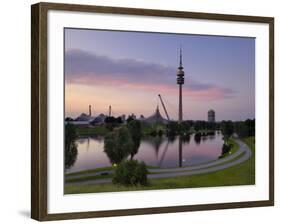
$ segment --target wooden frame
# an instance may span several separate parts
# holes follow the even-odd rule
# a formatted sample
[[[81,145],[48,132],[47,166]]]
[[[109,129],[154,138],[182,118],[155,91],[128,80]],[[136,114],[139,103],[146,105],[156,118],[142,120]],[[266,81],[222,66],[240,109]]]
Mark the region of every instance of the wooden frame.
[[[32,173],[31,184],[32,188],[31,213],[32,218],[40,221],[51,220],[84,218],[132,215],[179,212],[219,209],[248,207],[269,206],[274,205],[274,18],[268,17],[245,16],[202,13],[175,11],[169,11],[129,8],[123,8],[96,6],[47,3],[39,3],[32,6],[31,22],[32,30],[31,36],[32,40],[31,57],[32,57],[31,72],[32,79],[31,83],[32,91],[31,107],[32,115],[31,131],[32,137],[32,163],[31,167]],[[270,165],[269,172],[269,200],[259,201],[195,205],[154,208],[131,209],[125,210],[103,211],[94,211],[73,213],[53,214],[48,214],[47,209],[47,122],[48,124],[47,115],[47,41],[47,14],[48,10],[63,10],[70,11],[91,12],[153,16],[183,18],[191,18],[213,20],[220,20],[235,21],[264,23],[269,24],[269,46],[270,50],[269,54],[270,94],[270,106],[269,111],[270,115],[269,140],[270,138],[269,153]]]

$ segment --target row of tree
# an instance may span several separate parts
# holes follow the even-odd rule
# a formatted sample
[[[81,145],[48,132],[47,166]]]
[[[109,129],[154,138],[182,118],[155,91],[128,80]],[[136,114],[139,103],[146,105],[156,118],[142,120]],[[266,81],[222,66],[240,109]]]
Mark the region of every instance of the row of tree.
[[[239,121],[235,122],[228,120],[230,121],[222,121],[220,124],[220,128],[222,133],[224,137],[224,143],[222,147],[222,152],[220,157],[218,158],[222,158],[224,157],[231,152],[231,150],[233,147],[233,145],[229,143],[229,139],[235,132],[239,138],[243,138],[256,135],[255,134],[255,119],[248,119],[244,121]]]
[[[212,131],[216,130],[220,128],[219,123],[210,122],[198,120],[199,121],[187,120],[185,121],[183,121],[180,125],[178,122],[174,121],[169,122],[167,125],[167,134],[170,135],[182,135],[189,134],[192,129],[196,132],[203,131],[205,132]]]
[[[235,133],[239,136],[237,137],[243,138],[256,135],[255,134],[255,119],[248,119],[244,121],[239,121],[235,122],[231,121],[222,121],[220,124],[220,128],[225,138],[229,138],[234,133]]]

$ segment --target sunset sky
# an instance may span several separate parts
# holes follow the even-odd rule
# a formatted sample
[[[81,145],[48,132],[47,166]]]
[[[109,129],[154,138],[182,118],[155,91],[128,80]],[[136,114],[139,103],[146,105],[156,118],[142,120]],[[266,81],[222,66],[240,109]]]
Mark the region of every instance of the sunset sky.
[[[178,113],[178,86],[176,82],[176,74],[179,63],[179,49],[182,45],[183,59],[183,65],[185,73],[185,83],[183,87],[183,119],[206,120],[208,110],[213,108],[216,112],[216,120],[242,120],[255,117],[255,38],[247,38],[211,36],[150,33],[138,32],[128,32],[74,29],[65,29],[65,115],[75,118],[82,113],[88,113],[88,105],[92,104],[92,114],[95,116],[101,113],[108,113],[108,106],[112,105],[113,116],[135,113],[138,117],[142,114],[146,117],[153,113],[159,103],[161,115],[165,115],[158,98],[158,94],[161,93],[171,119],[177,119]]]

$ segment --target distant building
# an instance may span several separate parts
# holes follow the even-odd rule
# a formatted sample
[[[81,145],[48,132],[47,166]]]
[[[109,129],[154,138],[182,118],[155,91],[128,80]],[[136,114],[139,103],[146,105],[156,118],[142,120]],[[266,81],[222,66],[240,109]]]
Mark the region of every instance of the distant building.
[[[167,124],[168,122],[168,120],[164,119],[160,113],[159,109],[158,105],[157,107],[154,114],[149,117],[143,120],[147,123],[151,124],[158,123],[162,123]]]
[[[68,123],[80,126],[87,126],[93,121],[94,117],[91,116],[84,113],[82,113],[82,114],[78,116],[78,117],[74,119],[68,118],[66,118],[65,122]]]
[[[96,116],[92,122],[93,124],[98,125],[103,124],[105,121],[106,115],[105,115],[103,113],[99,114],[97,117]]]
[[[208,122],[215,122],[215,111],[213,110],[209,110],[208,113]]]
[[[123,124],[126,120],[126,115],[124,114],[122,115],[121,116],[121,117]]]
[[[91,116],[84,113],[83,113],[74,120],[76,121],[89,121],[93,119]]]

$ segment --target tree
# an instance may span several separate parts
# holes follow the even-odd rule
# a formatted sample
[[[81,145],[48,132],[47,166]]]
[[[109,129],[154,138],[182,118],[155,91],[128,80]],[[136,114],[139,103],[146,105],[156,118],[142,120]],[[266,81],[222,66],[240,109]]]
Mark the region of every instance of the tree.
[[[113,183],[115,184],[119,184],[127,186],[135,185],[133,186],[140,185],[147,185],[148,181],[147,180],[147,176],[148,170],[147,172],[146,166],[144,162],[139,163],[137,160],[129,160],[125,161],[122,161],[115,171],[113,179]]]
[[[200,121],[196,121],[194,124],[194,129],[197,133],[201,128],[201,126],[199,122]]]
[[[189,121],[183,121],[180,126],[180,132],[183,134],[188,134],[190,130],[190,128],[191,126]]]
[[[114,164],[120,164],[123,159],[128,157],[131,153],[134,146],[133,140],[127,127],[121,127],[109,133],[105,136],[104,143],[104,150],[105,152],[109,158],[111,163]]]
[[[116,127],[120,125],[123,122],[121,117],[118,117],[116,118],[112,116],[109,116],[105,118],[106,128],[111,131]]]
[[[66,121],[72,121],[74,120],[70,117],[66,117],[65,120]]]
[[[248,136],[254,136],[255,134],[255,119],[251,120],[252,119],[247,119],[245,122],[246,125],[248,129]]]
[[[235,125],[235,133],[241,138],[247,137],[248,135],[248,128],[245,123],[246,122],[236,122]]]
[[[212,131],[216,129],[216,123],[214,122],[208,122],[206,123],[206,127],[208,130],[212,130]]]
[[[130,121],[136,120],[136,116],[134,114],[130,114],[132,115],[129,115],[126,121],[127,121],[128,124]]]
[[[131,159],[132,159],[134,155],[138,152],[138,147],[139,149],[141,139],[142,131],[141,122],[137,120],[131,120],[127,125],[131,135],[133,142],[133,147],[131,151]]]
[[[65,168],[68,169],[72,166],[73,166],[76,160],[78,152],[76,142],[75,144],[76,137],[77,139],[77,134],[75,126],[73,124],[67,123],[65,126]]]
[[[234,127],[235,133],[241,138],[247,137],[250,136],[254,136],[255,134],[255,119],[251,120],[252,119],[248,119],[244,121],[235,122]]]
[[[172,121],[170,121],[167,125],[167,135],[170,136],[174,136],[178,134],[179,128],[178,122]]]
[[[220,154],[219,159],[223,158],[230,153],[231,150],[233,146],[232,144],[223,144],[222,149],[221,156]]]
[[[232,121],[222,121],[221,124],[221,128],[222,134],[223,134],[226,141],[231,137],[234,131],[234,126]]]

